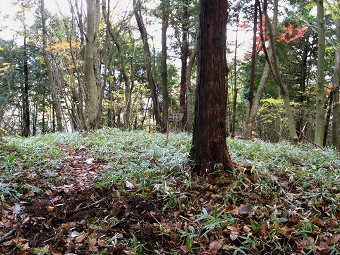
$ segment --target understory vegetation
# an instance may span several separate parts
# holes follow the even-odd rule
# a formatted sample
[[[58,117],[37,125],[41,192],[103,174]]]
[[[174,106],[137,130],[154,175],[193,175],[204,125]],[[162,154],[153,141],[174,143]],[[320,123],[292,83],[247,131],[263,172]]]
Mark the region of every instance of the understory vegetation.
[[[340,254],[340,156],[335,150],[329,148],[319,149],[307,144],[295,145],[285,142],[273,144],[257,140],[228,139],[227,143],[232,159],[236,166],[232,173],[217,172],[205,178],[191,175],[189,157],[191,137],[185,133],[170,133],[168,139],[164,134],[141,131],[122,131],[118,129],[101,129],[93,132],[57,133],[27,138],[15,137],[6,137],[1,141],[0,166],[0,254]]]

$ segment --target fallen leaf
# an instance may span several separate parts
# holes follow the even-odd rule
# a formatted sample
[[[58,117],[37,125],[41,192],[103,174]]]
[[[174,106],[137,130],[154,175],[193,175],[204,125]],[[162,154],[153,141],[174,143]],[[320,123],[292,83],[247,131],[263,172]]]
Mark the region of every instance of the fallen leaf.
[[[53,211],[55,207],[51,206],[48,206],[47,209],[50,213],[51,212]]]
[[[76,243],[80,243],[86,238],[86,234],[82,234],[82,235],[76,237],[75,240]]]
[[[127,180],[126,179],[125,186],[126,188],[130,190],[133,190],[135,187],[132,183]]]
[[[237,227],[233,226],[227,226],[223,231],[223,233],[228,234],[229,234],[231,240],[233,241],[237,239],[239,235],[239,231]]]
[[[98,240],[98,242],[97,242],[99,246],[102,246],[100,247],[105,246],[106,246],[106,241],[104,240]]]
[[[183,252],[189,252],[189,248],[185,245],[181,245],[180,248]]]
[[[70,237],[73,238],[77,237],[81,234],[77,231],[73,231],[70,233]]]
[[[17,215],[20,214],[21,210],[21,206],[17,203],[13,206],[11,207],[13,208],[11,208],[13,212]]]
[[[251,228],[249,226],[245,225],[243,226],[243,230],[246,234],[247,233],[251,232]]]
[[[89,238],[90,238],[89,245],[88,243],[89,251],[98,251],[98,249],[96,245],[97,241],[97,236],[94,232],[93,234],[91,234]]]
[[[221,240],[216,240],[211,242],[209,245],[209,251],[217,251],[221,249],[223,245],[224,241],[224,239],[219,239]]]
[[[94,162],[94,158],[89,158],[85,160],[85,163],[88,164],[92,164]]]
[[[292,227],[285,226],[281,228],[281,231],[285,234],[286,234],[294,230],[296,228]]]

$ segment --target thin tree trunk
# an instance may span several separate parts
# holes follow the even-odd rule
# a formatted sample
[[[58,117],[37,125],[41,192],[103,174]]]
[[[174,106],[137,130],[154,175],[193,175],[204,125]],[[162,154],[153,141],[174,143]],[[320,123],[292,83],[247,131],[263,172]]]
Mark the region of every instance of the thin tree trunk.
[[[297,124],[297,129],[299,137],[299,142],[300,142],[303,136],[302,132],[304,125],[304,113],[305,111],[303,106],[304,106],[306,99],[306,93],[305,95],[306,89],[307,67],[308,51],[308,49],[307,42],[305,42],[302,56],[301,65],[301,71],[300,88],[300,92],[299,101],[302,107],[301,108],[300,116],[298,117]]]
[[[316,0],[317,7],[318,39],[318,44],[317,77],[317,81],[316,104],[315,130],[314,143],[319,146],[323,146],[323,142],[325,123],[325,113],[324,109],[325,99],[325,91],[324,87],[325,75],[325,38],[324,15],[324,11],[323,0]]]
[[[170,5],[169,0],[162,0],[162,14],[163,12],[162,21],[162,58],[161,62],[162,69],[161,73],[162,79],[162,87],[163,107],[163,111],[162,132],[168,133],[168,120],[169,98],[168,84],[167,80],[168,78],[167,69],[167,32],[169,20],[169,7],[170,9],[169,3]]]
[[[189,63],[187,64],[186,73],[186,79],[187,83],[186,90],[187,100],[186,104],[187,112],[187,120],[186,127],[187,131],[192,131],[193,127],[194,113],[194,97],[191,86],[191,76],[193,67],[198,51],[197,46],[198,46],[196,41],[195,45],[193,50],[189,58]]]
[[[37,127],[38,111],[38,101],[35,101],[34,104],[33,116],[32,129],[32,135],[35,136],[36,136],[37,131]]]
[[[253,101],[253,104],[250,115],[250,123],[254,123],[255,117],[259,108],[261,99],[266,83],[269,76],[270,69],[268,63],[266,63],[257,89],[256,94]]]
[[[153,104],[154,115],[156,123],[156,129],[159,131],[162,125],[161,123],[160,110],[160,106],[158,98],[158,94],[156,84],[152,73],[151,60],[151,55],[149,46],[148,41],[148,37],[146,29],[142,18],[141,11],[141,4],[140,0],[133,0],[134,12],[143,43],[144,53],[146,60],[145,64],[148,82],[151,94],[151,97]]]
[[[22,99],[23,107],[22,105],[23,110],[22,117],[22,136],[27,137],[30,135],[30,120],[29,99],[29,91],[28,62],[27,38],[26,26],[24,26],[24,62],[23,66],[24,74],[24,83],[22,91]]]
[[[57,131],[62,132],[63,130],[62,119],[62,115],[60,98],[57,87],[56,79],[53,75],[50,61],[48,57],[47,49],[48,45],[47,40],[46,17],[46,13],[44,0],[40,0],[41,2],[40,8],[42,21],[42,25],[43,47],[43,56],[47,71],[48,77],[50,82],[52,94],[52,102],[54,106],[56,114],[57,130]]]
[[[245,131],[244,133],[245,137],[250,138],[252,137],[252,122],[250,122],[251,118],[251,113],[253,105],[254,97],[254,91],[255,77],[256,67],[257,53],[256,49],[257,43],[256,39],[257,33],[257,27],[258,15],[257,17],[258,9],[258,2],[255,0],[254,8],[254,12],[253,33],[253,41],[252,50],[251,67],[250,80],[249,84],[248,101],[246,116],[245,123]]]
[[[237,25],[235,36],[236,36],[235,41],[234,63],[234,71],[233,90],[232,111],[232,115],[230,127],[230,135],[232,138],[235,137],[236,118],[237,104],[237,96],[238,92],[237,83],[237,60],[238,42],[238,27]],[[237,24],[239,20],[239,16],[237,16]]]
[[[94,67],[95,63],[95,49],[97,33],[96,26],[96,1],[91,0],[87,0],[87,19],[86,40],[84,62],[84,70],[86,87],[87,109],[87,115],[86,128],[89,130],[96,129],[98,125],[99,115],[99,104],[100,106],[99,97],[99,91],[96,80]]]
[[[333,113],[332,134],[332,144],[339,152],[340,150],[340,91],[339,93],[340,85],[340,43],[339,45],[340,39],[340,23],[339,12],[338,15],[335,21],[336,27],[336,36],[338,44],[337,45],[335,54],[336,56],[335,66],[334,71],[334,75],[332,91],[331,92],[333,95],[334,100],[333,101],[333,108],[332,106]],[[340,0],[337,0],[337,10],[340,10]]]
[[[188,17],[189,19],[188,8],[189,0],[184,0],[182,6],[183,10],[182,11],[182,31],[181,54],[181,70],[180,93],[180,111],[183,115],[181,120],[180,123],[180,130],[183,131],[186,129],[187,121],[187,104],[186,100],[187,82],[187,64],[189,51],[188,32]]]
[[[45,115],[46,109],[45,111],[46,103],[46,90],[44,86],[43,93],[42,109],[42,134],[45,134],[46,132]]]
[[[325,104],[327,105],[326,108],[327,108],[326,113],[325,125],[324,129],[323,146],[325,147],[327,143],[327,141],[329,126],[330,120],[332,107],[333,103],[333,93],[330,93],[329,97],[327,101],[329,100],[329,102]]]
[[[208,175],[213,172],[219,170],[225,171],[233,169],[233,164],[227,149],[226,142],[226,124],[225,120],[226,106],[225,88],[226,70],[226,38],[227,0],[209,0],[211,1],[199,0],[199,34],[198,57],[198,72],[196,96],[195,111],[195,118],[191,154],[191,158],[194,162],[193,171],[200,175]]]

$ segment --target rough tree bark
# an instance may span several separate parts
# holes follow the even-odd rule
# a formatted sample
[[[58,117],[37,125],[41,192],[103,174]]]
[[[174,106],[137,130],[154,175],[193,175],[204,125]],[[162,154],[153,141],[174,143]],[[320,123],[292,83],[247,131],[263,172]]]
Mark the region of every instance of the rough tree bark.
[[[218,170],[224,171],[233,169],[233,165],[226,144],[226,124],[225,120],[226,114],[226,98],[225,94],[226,64],[226,32],[227,10],[227,0],[209,0],[211,1],[199,0],[199,7],[198,70],[195,111],[195,117],[191,152],[190,156],[194,163],[193,167],[193,171],[200,175],[208,175]]]
[[[27,39],[27,32],[26,25],[24,25],[24,46],[23,44],[24,50],[24,61],[23,65],[24,77],[24,83],[22,87],[22,136],[27,137],[30,135],[30,119],[29,98],[29,83],[28,74],[29,76],[28,69],[28,60]]]
[[[340,95],[339,91],[340,87],[340,16],[339,18],[340,12],[340,0],[337,0],[337,11],[338,9],[337,17],[335,21],[336,27],[336,34],[338,45],[337,43],[336,52],[336,60],[334,72],[334,77],[332,91],[334,100],[333,101],[333,113],[332,134],[332,144],[339,152],[340,150]]]
[[[317,72],[317,82],[316,103],[316,107],[315,128],[314,143],[322,148],[323,144],[323,141],[325,125],[325,112],[324,108],[325,100],[325,91],[324,87],[325,77],[325,61],[324,57],[325,55],[325,38],[324,15],[324,11],[323,0],[316,0],[317,8],[317,13],[318,35],[318,49]]]
[[[98,86],[96,80],[94,67],[95,63],[95,58],[94,60],[95,52],[95,48],[97,35],[96,24],[96,7],[97,1],[87,0],[87,16],[86,39],[84,61],[84,69],[86,89],[87,109],[87,114],[86,129],[90,130],[92,129],[96,129],[98,125],[99,113],[99,104],[100,106],[99,97],[99,91]]]
[[[255,0],[254,9],[253,33],[252,57],[251,58],[251,69],[249,85],[248,99],[247,97],[248,102],[246,115],[245,124],[245,129],[244,136],[250,138],[251,138],[252,134],[252,122],[250,122],[251,118],[251,113],[253,105],[254,97],[255,74],[256,70],[257,51],[256,49],[257,43],[256,38],[257,34],[258,10],[258,2]]]
[[[161,67],[162,87],[163,107],[163,111],[162,132],[168,132],[168,120],[169,98],[168,85],[167,78],[168,80],[167,67],[167,32],[169,21],[169,0],[162,0],[162,4],[161,2],[162,8],[162,52]]]
[[[184,0],[182,6],[182,19],[181,23],[182,29],[181,55],[181,70],[180,93],[180,111],[183,115],[183,116],[180,122],[180,130],[183,131],[186,129],[188,116],[187,115],[187,103],[186,99],[187,83],[187,65],[189,52],[188,31],[189,27],[188,26],[188,20],[189,16],[188,9],[189,0]]]

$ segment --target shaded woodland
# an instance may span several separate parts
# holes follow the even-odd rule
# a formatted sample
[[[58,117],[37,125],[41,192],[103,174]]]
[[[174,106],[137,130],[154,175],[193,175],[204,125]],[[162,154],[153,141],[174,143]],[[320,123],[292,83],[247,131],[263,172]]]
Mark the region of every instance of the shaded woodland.
[[[136,129],[165,132],[168,128],[179,131],[193,131],[195,93],[197,80],[198,24],[198,2],[191,0],[165,0],[158,2],[135,0],[129,4],[110,1],[75,1],[69,0],[69,15],[49,12],[44,1],[12,1],[16,7],[17,34],[13,40],[0,39],[0,87],[0,112],[2,133],[26,136],[62,131],[94,130],[103,127],[116,127],[129,130]],[[311,142],[320,147],[329,146],[339,147],[339,14],[338,1],[256,1],[231,1],[228,6],[227,21],[226,82],[226,134],[232,137],[237,136],[260,139],[273,142],[288,140],[303,142]],[[246,52],[240,48],[245,33],[252,34]],[[27,26],[29,14],[33,14],[34,23]]]
[[[21,1],[13,0],[15,31],[13,39],[0,39],[0,251],[4,255],[25,254],[119,254],[124,255],[147,254],[163,255],[312,254],[340,254],[339,110],[340,40],[340,1],[272,1],[262,0],[228,2],[224,0],[174,0],[146,1],[68,0],[68,14],[49,10],[50,0]],[[11,19],[1,12],[5,21]]]

